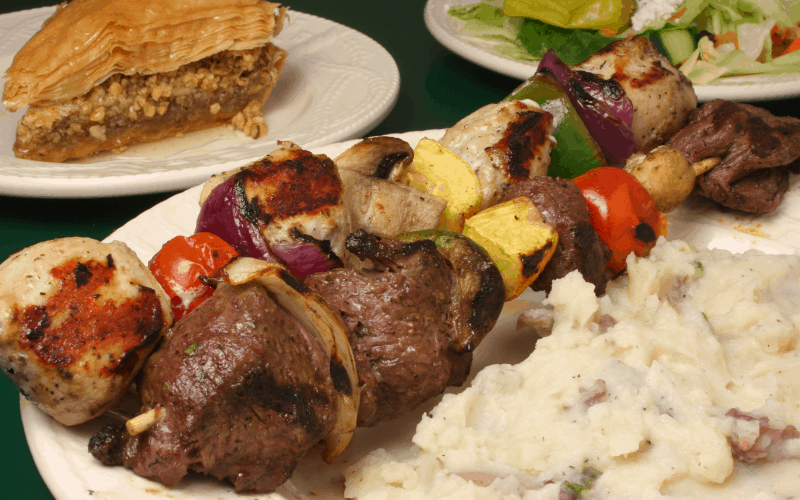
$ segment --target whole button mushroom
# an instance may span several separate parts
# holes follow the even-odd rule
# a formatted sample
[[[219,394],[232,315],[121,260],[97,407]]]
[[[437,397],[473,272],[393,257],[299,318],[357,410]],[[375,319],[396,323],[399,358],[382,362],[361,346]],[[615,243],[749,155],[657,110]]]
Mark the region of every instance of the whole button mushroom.
[[[651,195],[655,199],[657,209],[662,213],[668,213],[677,208],[692,192],[695,186],[696,177],[716,166],[720,162],[720,158],[709,158],[690,165],[683,153],[667,146],[660,146],[645,154],[633,155],[627,162],[625,170],[636,178]]]

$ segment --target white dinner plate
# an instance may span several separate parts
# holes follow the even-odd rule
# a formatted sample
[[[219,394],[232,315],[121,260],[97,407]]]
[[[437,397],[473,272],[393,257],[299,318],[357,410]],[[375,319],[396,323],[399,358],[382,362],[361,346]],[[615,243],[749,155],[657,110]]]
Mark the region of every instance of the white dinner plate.
[[[66,428],[21,398],[21,417],[31,453],[42,477],[57,500],[144,500],[163,499],[190,500],[295,499],[314,500],[343,498],[343,470],[379,446],[398,456],[411,448],[411,438],[422,415],[440,401],[438,396],[414,412],[376,427],[357,430],[352,444],[332,465],[325,464],[314,451],[305,457],[291,479],[272,495],[237,495],[229,485],[211,478],[196,475],[190,476],[171,489],[138,476],[123,467],[104,467],[87,452],[87,443],[92,434],[111,421],[111,417],[102,417],[77,427]],[[670,216],[669,238],[683,239],[699,247],[724,248],[733,251],[760,249],[768,253],[791,253],[800,248],[800,195],[796,178],[781,207],[770,215],[751,216],[721,211],[708,202],[697,199],[690,200]],[[198,186],[172,197],[135,218],[110,235],[107,239],[125,241],[145,263],[172,236],[192,234],[199,209],[198,198],[202,187]],[[544,297],[529,290],[517,299],[507,302],[496,326],[475,352],[471,379],[477,371],[489,364],[522,362],[532,351],[536,337],[526,330],[516,331],[517,315]],[[439,140],[444,130],[427,130],[395,135],[414,145],[423,137]],[[315,153],[326,154],[333,158],[358,141],[349,141],[311,149]],[[460,391],[452,387],[448,392]]]
[[[12,151],[17,123],[27,108],[11,113],[0,105],[0,194],[30,197],[101,197],[181,190],[201,183],[212,174],[258,159],[277,147],[276,141],[288,140],[307,148],[358,137],[367,133],[387,116],[397,101],[400,81],[399,70],[393,58],[381,45],[362,33],[329,20],[290,10],[290,20],[274,42],[289,53],[277,86],[263,107],[268,133],[266,137],[253,140],[224,126],[154,143],[134,146],[119,154],[105,153],[83,161],[60,164],[17,159]],[[54,6],[0,15],[0,71],[4,74],[17,52],[53,11]]]
[[[500,54],[494,50],[492,42],[462,35],[459,28],[460,21],[446,13],[452,7],[476,3],[480,0],[428,0],[424,10],[425,24],[432,35],[443,45],[462,57],[474,63],[507,76],[524,80],[530,78],[536,71],[538,63],[534,61],[519,61]],[[754,101],[779,99],[800,96],[800,73],[771,76],[760,75],[723,78],[711,84],[693,86],[699,101],[703,102],[718,98],[737,101]]]

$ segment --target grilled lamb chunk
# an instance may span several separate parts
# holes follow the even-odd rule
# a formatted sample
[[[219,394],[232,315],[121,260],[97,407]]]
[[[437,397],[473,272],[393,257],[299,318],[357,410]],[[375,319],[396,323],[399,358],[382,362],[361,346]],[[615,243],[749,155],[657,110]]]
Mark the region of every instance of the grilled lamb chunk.
[[[606,273],[611,255],[611,251],[596,232],[590,222],[590,214],[582,193],[575,183],[565,179],[546,176],[539,176],[518,182],[507,190],[504,196],[504,201],[523,196],[528,197],[537,207],[546,223],[554,226],[559,236],[557,247],[553,255],[541,274],[531,286],[532,290],[550,292],[553,280],[564,277],[570,272],[577,269],[587,282],[593,283],[597,294],[603,294],[609,277]]]
[[[746,104],[714,99],[692,113],[688,125],[673,136],[667,145],[682,152],[690,164],[710,157],[721,157],[722,161],[713,169],[697,178],[696,188],[699,193],[729,208],[758,213],[770,212],[778,206],[789,185],[789,170],[798,167],[797,161],[800,156],[800,119],[792,117],[776,117],[767,110]]]
[[[139,475],[172,486],[191,471],[231,480],[237,491],[270,492],[287,480],[300,458],[332,429],[335,422],[334,385],[330,375],[329,359],[316,337],[271,298],[267,290],[254,282],[238,286],[221,286],[210,299],[184,318],[168,333],[159,349],[147,361],[140,384],[143,412],[156,407],[165,408],[165,417],[149,430],[132,437],[120,429],[108,428],[96,434],[90,442],[90,452],[106,464],[123,464]]]
[[[348,238],[347,249],[362,259],[370,259],[376,268],[359,271],[352,269],[337,269],[309,276],[305,281],[307,286],[321,295],[332,309],[339,311],[349,332],[349,338],[356,360],[361,388],[361,401],[358,418],[358,426],[372,426],[412,411],[425,401],[441,393],[448,386],[462,384],[468,374],[472,359],[471,351],[456,353],[450,306],[454,275],[446,260],[438,251],[434,242],[425,239],[406,244],[391,238],[382,239],[361,230]]]

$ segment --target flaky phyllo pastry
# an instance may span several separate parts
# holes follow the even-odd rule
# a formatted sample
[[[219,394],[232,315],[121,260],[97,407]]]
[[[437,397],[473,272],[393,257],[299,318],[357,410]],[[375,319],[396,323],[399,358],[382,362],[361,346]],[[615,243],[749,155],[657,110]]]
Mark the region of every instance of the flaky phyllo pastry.
[[[155,140],[230,122],[253,139],[266,134],[261,107],[275,86],[287,53],[269,42],[282,30],[287,8],[262,0],[74,0],[62,4],[17,54],[6,74],[3,103],[11,112],[28,105],[28,110],[18,125],[14,153],[21,158],[59,162],[125,146],[132,143]]]

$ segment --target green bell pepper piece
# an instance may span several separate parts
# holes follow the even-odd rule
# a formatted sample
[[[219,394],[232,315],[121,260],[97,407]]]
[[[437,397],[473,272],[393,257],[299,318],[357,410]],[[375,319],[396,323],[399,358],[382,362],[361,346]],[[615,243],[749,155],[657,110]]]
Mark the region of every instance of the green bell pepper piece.
[[[566,94],[560,85],[553,78],[546,75],[537,74],[515,89],[506,99],[528,99],[536,102],[545,110],[555,115],[564,114],[554,133],[557,145],[551,152],[551,158],[548,175],[570,179],[597,167],[605,165],[605,159],[598,144],[591,135]]]

